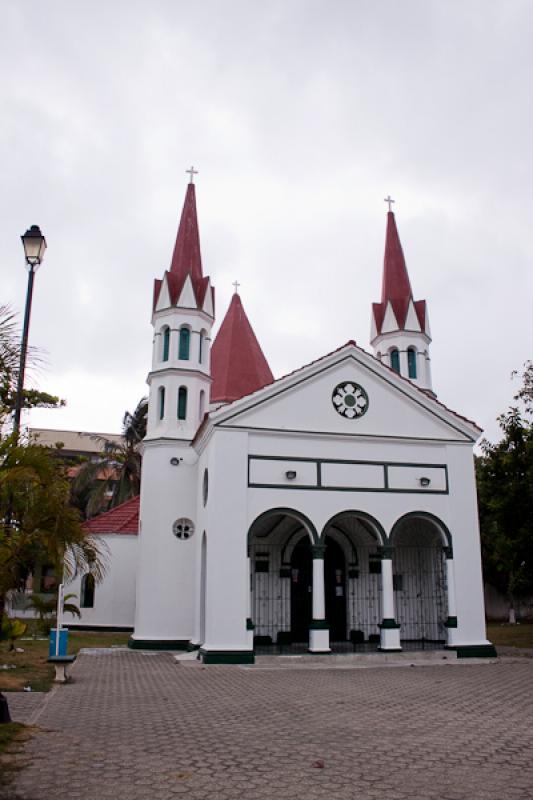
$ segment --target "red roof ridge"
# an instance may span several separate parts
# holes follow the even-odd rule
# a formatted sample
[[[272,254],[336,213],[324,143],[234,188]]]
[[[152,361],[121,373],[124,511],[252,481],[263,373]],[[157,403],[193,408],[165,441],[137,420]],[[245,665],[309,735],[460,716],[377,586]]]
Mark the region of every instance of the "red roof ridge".
[[[138,534],[139,522],[140,497],[137,495],[119,505],[88,520],[84,523],[83,527],[86,532],[93,534]]]
[[[245,311],[239,294],[235,292],[212,346],[211,353],[211,371],[212,375],[211,396],[211,403],[228,403],[253,393],[275,380]]]

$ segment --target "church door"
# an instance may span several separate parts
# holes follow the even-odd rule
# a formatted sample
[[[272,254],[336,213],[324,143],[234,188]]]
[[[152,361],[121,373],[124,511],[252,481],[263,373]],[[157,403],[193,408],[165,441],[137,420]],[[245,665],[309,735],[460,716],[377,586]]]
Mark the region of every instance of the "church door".
[[[294,548],[291,560],[291,637],[293,642],[299,642],[308,641],[309,629],[312,612],[312,558],[309,538],[305,536]]]
[[[324,565],[325,577],[326,618],[330,629],[330,641],[345,641],[347,637],[346,596],[346,566],[344,554],[339,544],[331,538],[327,536],[326,541],[325,561]]]

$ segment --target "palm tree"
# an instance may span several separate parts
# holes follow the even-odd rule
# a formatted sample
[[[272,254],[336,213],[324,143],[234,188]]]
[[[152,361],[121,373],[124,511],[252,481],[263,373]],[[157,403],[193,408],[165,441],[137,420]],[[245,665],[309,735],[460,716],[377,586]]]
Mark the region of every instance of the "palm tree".
[[[122,423],[122,439],[118,442],[93,434],[86,434],[101,444],[102,450],[98,460],[84,462],[74,480],[72,488],[73,503],[84,511],[87,518],[120,504],[140,493],[141,471],[141,460],[140,445],[146,433],[148,403],[147,398],[142,398],[133,412],[125,411]]]

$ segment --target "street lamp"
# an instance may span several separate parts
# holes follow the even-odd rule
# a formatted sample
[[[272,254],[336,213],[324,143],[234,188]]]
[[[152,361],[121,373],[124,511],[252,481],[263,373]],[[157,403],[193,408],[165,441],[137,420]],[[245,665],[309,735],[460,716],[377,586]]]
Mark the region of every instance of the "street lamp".
[[[23,390],[27,348],[33,289],[34,275],[42,262],[46,248],[46,241],[37,225],[32,225],[21,238],[23,244],[26,264],[28,271],[28,281],[26,301],[21,347],[20,360],[15,403],[13,430],[14,434],[18,438],[23,400]]]

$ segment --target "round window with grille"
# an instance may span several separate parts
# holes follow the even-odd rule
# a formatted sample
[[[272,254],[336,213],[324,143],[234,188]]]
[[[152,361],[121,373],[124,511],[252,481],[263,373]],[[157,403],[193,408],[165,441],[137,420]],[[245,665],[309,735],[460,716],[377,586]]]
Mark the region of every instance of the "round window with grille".
[[[190,519],[186,518],[180,518],[175,521],[172,529],[174,534],[178,539],[182,540],[186,540],[192,537],[194,533],[195,529],[194,523]]]

